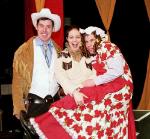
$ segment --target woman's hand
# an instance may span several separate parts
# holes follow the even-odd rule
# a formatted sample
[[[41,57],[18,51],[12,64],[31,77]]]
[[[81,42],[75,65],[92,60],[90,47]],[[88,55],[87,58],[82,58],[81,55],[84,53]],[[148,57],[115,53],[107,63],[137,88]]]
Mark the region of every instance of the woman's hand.
[[[87,80],[82,83],[83,87],[91,87],[96,85],[93,79],[89,79]]]
[[[83,105],[84,103],[84,97],[87,98],[89,98],[87,96],[77,90],[76,89],[73,93],[73,96],[75,101],[77,105]]]

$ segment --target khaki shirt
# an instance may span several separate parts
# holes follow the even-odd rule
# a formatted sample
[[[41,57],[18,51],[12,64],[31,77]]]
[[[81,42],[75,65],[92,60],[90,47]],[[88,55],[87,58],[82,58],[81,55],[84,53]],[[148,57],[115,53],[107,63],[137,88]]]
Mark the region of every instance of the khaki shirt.
[[[67,50],[65,50],[61,52],[66,54],[64,55],[62,55],[56,60],[55,71],[56,78],[64,90],[64,92],[66,95],[68,94],[72,95],[73,91],[80,87],[82,87],[81,83],[86,80],[93,76],[93,72],[91,68],[88,65],[91,61],[86,58],[83,56],[79,62],[75,61],[72,57],[71,55],[70,57]],[[67,55],[68,53],[68,57]]]

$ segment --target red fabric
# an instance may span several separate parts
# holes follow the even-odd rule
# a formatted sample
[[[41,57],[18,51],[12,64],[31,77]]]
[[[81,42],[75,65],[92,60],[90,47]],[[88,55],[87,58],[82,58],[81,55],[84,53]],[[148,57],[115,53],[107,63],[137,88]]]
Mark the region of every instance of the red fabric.
[[[32,24],[31,16],[31,12],[32,13],[36,11],[35,2],[35,0],[25,0],[24,3],[24,8],[25,20],[24,18],[25,22],[25,25],[24,23],[25,26],[24,25],[25,32],[25,40],[27,40],[34,35],[35,35],[36,32]]]
[[[39,122],[40,128],[44,134],[45,134],[48,139],[71,139],[71,138],[67,132],[62,128],[53,116],[49,113],[46,113],[36,118],[35,119],[35,120],[38,124]],[[48,120],[45,120],[46,119]]]
[[[129,110],[128,121],[128,135],[129,139],[136,139],[136,130],[135,126],[134,117],[132,106],[132,102],[130,102]]]
[[[63,48],[64,38],[64,15],[63,10],[64,12],[63,7],[63,0],[45,0],[45,8],[49,8],[50,9],[52,13],[57,14],[60,16],[61,20],[61,28],[58,32],[54,33],[53,31],[52,36],[52,37],[61,48]]]
[[[88,98],[84,99],[85,103],[91,102],[89,101],[96,100],[101,101],[104,97],[107,94],[111,92],[115,92],[119,90],[125,86],[126,82],[123,78],[118,78],[113,81],[109,83],[97,86],[91,87],[86,87],[81,89],[80,91],[85,94]],[[72,97],[68,95],[69,96],[66,96],[60,100],[52,104],[52,106],[61,107],[65,108],[66,109],[75,109],[77,106],[73,98],[74,97]]]

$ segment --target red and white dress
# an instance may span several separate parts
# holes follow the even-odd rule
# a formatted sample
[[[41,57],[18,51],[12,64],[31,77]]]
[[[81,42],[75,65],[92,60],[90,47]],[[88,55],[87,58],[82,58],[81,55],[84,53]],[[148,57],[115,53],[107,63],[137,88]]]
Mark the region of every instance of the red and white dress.
[[[69,95],[54,103],[50,108],[48,112],[40,116],[31,119],[31,122],[36,130],[40,137],[44,139],[72,139],[132,139],[136,139],[135,130],[134,119],[132,111],[131,99],[132,99],[133,86],[131,74],[128,66],[119,50],[115,45],[108,42],[101,43],[101,45],[96,56],[92,57],[92,65],[96,72],[97,77],[93,78],[97,86],[81,88],[80,91],[89,97],[84,100],[84,105],[77,106],[73,98]],[[115,68],[121,64],[123,68],[118,67],[119,69],[115,72]]]

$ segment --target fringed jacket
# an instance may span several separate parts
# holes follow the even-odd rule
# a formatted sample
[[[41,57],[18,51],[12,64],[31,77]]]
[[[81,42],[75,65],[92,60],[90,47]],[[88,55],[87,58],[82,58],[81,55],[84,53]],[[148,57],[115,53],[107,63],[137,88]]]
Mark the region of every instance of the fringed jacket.
[[[32,37],[26,42],[21,45],[15,53],[13,63],[13,72],[12,89],[13,107],[13,114],[16,115],[20,115],[20,111],[25,109],[24,99],[27,97],[29,90],[31,86],[32,77],[33,67],[33,58],[34,54],[33,49],[33,39],[36,37]],[[52,40],[53,43],[57,53],[59,53],[61,49],[60,48],[56,43]]]

